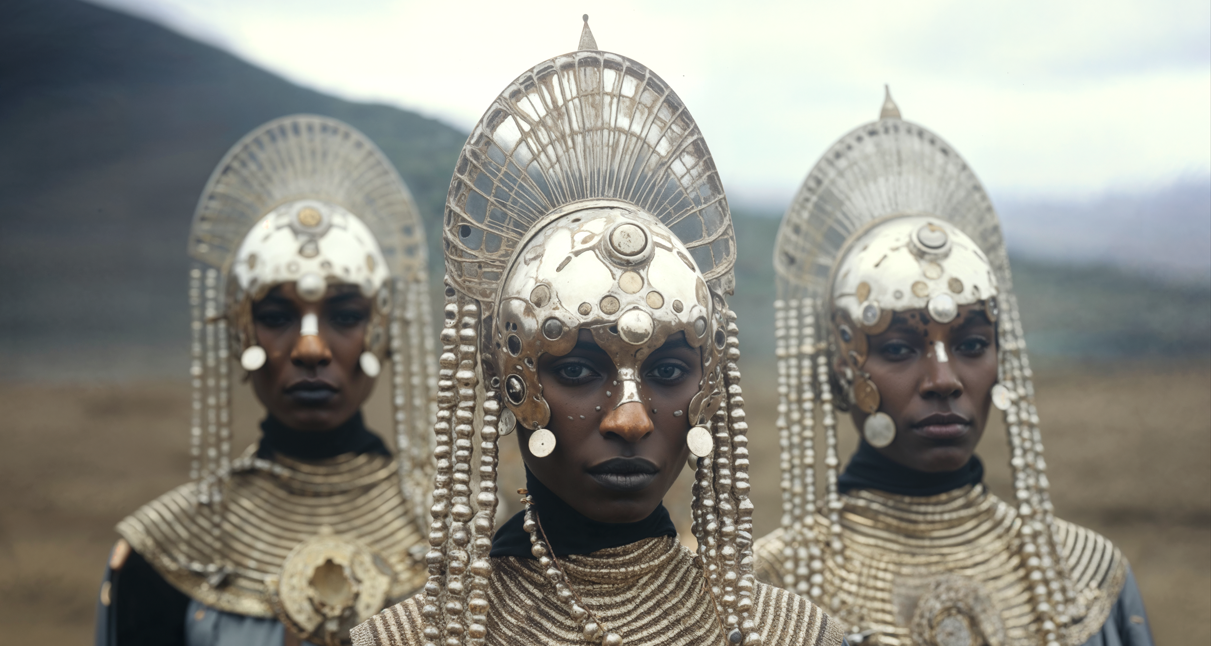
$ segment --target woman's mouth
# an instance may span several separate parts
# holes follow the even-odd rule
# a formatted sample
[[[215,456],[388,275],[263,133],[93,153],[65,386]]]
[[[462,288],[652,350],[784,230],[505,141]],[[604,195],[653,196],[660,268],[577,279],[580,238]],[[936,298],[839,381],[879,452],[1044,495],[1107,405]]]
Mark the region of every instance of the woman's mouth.
[[[286,388],[285,393],[292,400],[301,405],[310,406],[319,406],[327,403],[338,394],[339,390],[333,385],[321,380],[304,380],[295,383]]]
[[[602,462],[587,469],[588,474],[599,484],[608,489],[621,492],[637,492],[648,486],[659,473],[659,469],[654,463],[642,458],[624,458],[618,457]]]
[[[928,439],[945,441],[959,438],[970,430],[972,426],[968,419],[955,413],[935,413],[913,424],[911,428],[920,435]]]

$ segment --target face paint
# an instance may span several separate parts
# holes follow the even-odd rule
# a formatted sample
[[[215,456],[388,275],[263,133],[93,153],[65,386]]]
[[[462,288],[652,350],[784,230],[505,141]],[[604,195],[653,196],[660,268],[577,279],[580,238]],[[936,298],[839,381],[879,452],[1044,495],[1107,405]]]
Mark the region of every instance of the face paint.
[[[302,316],[300,331],[300,336],[318,336],[319,332],[317,315],[313,313],[307,313]]]
[[[936,358],[939,363],[945,363],[950,362],[945,348],[945,344],[941,341],[934,341],[934,349]]]

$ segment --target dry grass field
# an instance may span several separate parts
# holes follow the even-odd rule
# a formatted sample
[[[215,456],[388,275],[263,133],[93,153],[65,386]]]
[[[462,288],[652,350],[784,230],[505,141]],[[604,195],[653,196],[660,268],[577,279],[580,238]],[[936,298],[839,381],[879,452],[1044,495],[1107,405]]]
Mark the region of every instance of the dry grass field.
[[[95,598],[107,550],[115,538],[112,527],[123,515],[182,481],[187,470],[186,431],[189,392],[182,383],[103,384],[98,386],[0,384],[4,448],[0,457],[0,615],[4,643],[85,644],[91,640]],[[1053,489],[1059,515],[1108,535],[1130,557],[1147,602],[1158,644],[1211,644],[1211,369],[1205,364],[1182,367],[1131,364],[1081,369],[1042,369],[1037,383]],[[751,367],[745,378],[755,464],[766,466],[753,469],[759,533],[770,530],[777,521],[777,442],[773,432],[773,388],[766,371]],[[1005,494],[1007,479],[1003,433],[998,425],[988,431],[982,450],[993,488]],[[245,392],[237,401],[237,421],[250,443],[258,409]],[[669,502],[675,517],[684,518],[689,481],[684,478]],[[386,419],[382,396],[370,406],[371,421]],[[852,447],[852,429],[845,434]]]

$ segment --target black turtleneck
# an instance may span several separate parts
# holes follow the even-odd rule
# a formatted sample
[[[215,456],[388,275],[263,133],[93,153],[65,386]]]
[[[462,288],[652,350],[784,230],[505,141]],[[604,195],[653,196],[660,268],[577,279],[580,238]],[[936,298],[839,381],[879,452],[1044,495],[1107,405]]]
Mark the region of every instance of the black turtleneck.
[[[299,460],[315,460],[329,458],[348,453],[376,453],[390,457],[391,453],[382,440],[365,426],[361,411],[333,430],[321,432],[304,432],[291,429],[269,414],[261,424],[262,435],[256,454],[258,458],[269,459],[276,453]]]
[[[863,440],[843,472],[838,478],[838,492],[843,493],[859,489],[871,489],[899,495],[916,496],[931,496],[982,482],[984,470],[982,463],[974,453],[967,464],[955,471],[930,473],[915,470],[897,463],[880,453],[873,447]]]
[[[609,548],[630,544],[646,538],[664,536],[676,537],[676,530],[665,507],[661,504],[645,519],[632,523],[605,523],[592,520],[578,512],[540,482],[527,468],[526,473],[527,488],[554,556],[583,555]],[[516,514],[500,527],[493,538],[491,557],[511,556],[532,559],[530,536],[523,528],[524,511]]]

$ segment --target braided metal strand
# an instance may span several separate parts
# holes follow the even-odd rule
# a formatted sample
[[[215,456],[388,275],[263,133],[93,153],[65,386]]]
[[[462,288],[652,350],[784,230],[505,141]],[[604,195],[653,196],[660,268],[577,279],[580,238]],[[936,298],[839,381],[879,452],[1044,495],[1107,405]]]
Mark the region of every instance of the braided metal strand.
[[[796,594],[818,600],[822,595],[823,574],[824,568],[819,547],[815,539],[815,515],[817,506],[816,489],[815,448],[816,398],[817,380],[812,378],[817,354],[816,341],[817,301],[813,299],[803,299],[800,304],[801,331],[800,336],[800,371],[804,377],[801,384],[800,405],[802,409],[802,427],[800,443],[802,447],[802,478],[804,485],[805,513],[797,519],[800,523],[796,528]]]

